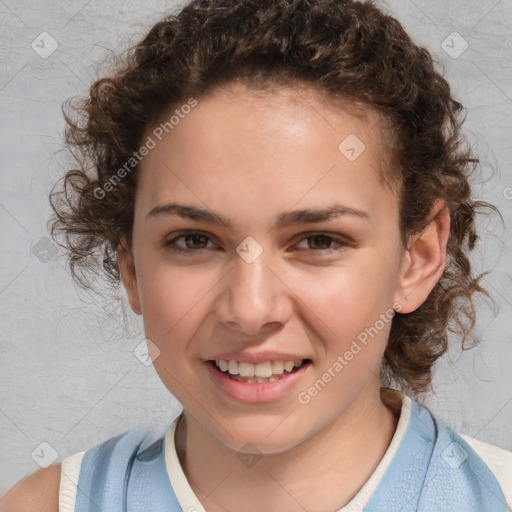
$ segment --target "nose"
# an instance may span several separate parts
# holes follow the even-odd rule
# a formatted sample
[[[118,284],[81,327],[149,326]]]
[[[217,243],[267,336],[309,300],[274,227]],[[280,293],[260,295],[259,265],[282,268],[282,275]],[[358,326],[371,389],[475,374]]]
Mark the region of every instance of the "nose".
[[[284,325],[291,315],[292,309],[290,297],[291,293],[277,270],[271,268],[264,252],[255,261],[249,262],[237,254],[234,259],[234,266],[222,281],[223,285],[221,294],[216,304],[216,313],[218,321],[226,328],[237,333],[252,336],[259,335],[273,329],[278,329]]]

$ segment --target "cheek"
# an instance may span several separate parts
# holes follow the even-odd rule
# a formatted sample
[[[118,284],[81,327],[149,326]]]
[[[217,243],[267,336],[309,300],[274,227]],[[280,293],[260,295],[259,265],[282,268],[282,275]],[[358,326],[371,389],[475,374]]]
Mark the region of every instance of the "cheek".
[[[146,336],[157,344],[162,353],[177,352],[178,357],[182,347],[193,334],[201,318],[204,319],[206,303],[211,302],[210,294],[215,292],[215,286],[218,280],[208,272],[194,270],[193,268],[172,268],[168,265],[153,266],[142,278],[141,282],[143,293],[143,314]]]
[[[390,280],[386,278],[386,269],[381,268],[377,265],[369,266],[361,259],[361,263],[332,270],[323,276],[317,274],[313,276],[298,278],[292,282],[296,283],[294,291],[318,319],[315,323],[322,319],[328,331],[344,336],[375,322],[380,313],[384,313],[392,296],[391,291]]]
[[[330,371],[338,376],[336,382],[351,382],[355,384],[366,379],[378,371],[387,342],[393,316],[392,301],[390,270],[381,264],[376,263],[372,265],[361,256],[360,263],[338,269],[321,278],[317,275],[313,278],[294,280],[300,288],[296,290],[297,295],[306,306],[302,308],[304,320],[303,324],[311,326],[315,337],[320,340],[321,362],[321,371]],[[342,361],[338,361],[338,356],[342,356]]]
[[[148,291],[144,299],[143,314],[145,334],[159,349],[159,356],[153,360],[153,366],[167,389],[182,403],[188,403],[191,391],[197,385],[195,375],[197,371],[193,353],[194,346],[191,342],[204,321],[208,305],[208,291],[214,287],[214,282],[210,284],[204,272],[195,272],[191,270],[162,268],[154,267],[144,284]]]

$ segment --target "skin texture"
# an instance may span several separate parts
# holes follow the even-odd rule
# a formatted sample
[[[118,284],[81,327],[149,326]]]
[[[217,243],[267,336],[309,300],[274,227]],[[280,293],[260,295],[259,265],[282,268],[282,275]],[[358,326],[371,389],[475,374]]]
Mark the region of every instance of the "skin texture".
[[[345,505],[367,480],[384,454],[396,428],[397,411],[386,405],[379,390],[379,371],[390,328],[390,321],[306,406],[297,401],[297,392],[307,390],[350,346],[355,337],[397,304],[402,313],[412,312],[423,303],[443,272],[450,212],[439,202],[431,214],[442,213],[410,241],[407,250],[400,244],[397,198],[378,176],[386,164],[377,115],[369,110],[357,118],[311,92],[282,88],[269,92],[255,92],[233,83],[198,99],[198,105],[142,160],[137,191],[132,248],[120,247],[118,254],[123,282],[133,311],[143,315],[146,337],[160,350],[153,363],[164,384],[184,406],[184,419],[177,427],[176,440],[180,462],[193,489],[208,511],[227,510],[262,511],[304,510],[334,510]],[[253,351],[278,350],[313,360],[294,390],[273,402],[262,404],[242,403],[227,396],[212,382],[204,360],[218,353],[245,349]],[[325,221],[280,228],[274,227],[278,214],[295,209],[324,207],[336,203],[367,212],[370,220],[351,215]],[[172,201],[208,209],[232,221],[231,229],[169,215],[145,218],[152,208]],[[355,161],[349,161],[337,148],[350,133],[365,143],[365,150]],[[238,255],[236,247],[250,235],[264,251],[250,264]],[[312,231],[347,241],[347,245],[329,255],[325,249],[338,245],[329,239],[308,238]],[[248,468],[237,455],[240,451],[264,455]],[[174,240],[183,230],[200,231],[206,238]],[[173,246],[188,250],[184,255],[172,251]]]
[[[6,495],[0,498],[0,512],[58,512],[59,508],[59,491],[61,472],[61,468],[60,464],[56,464],[44,469],[39,470],[16,484]]]

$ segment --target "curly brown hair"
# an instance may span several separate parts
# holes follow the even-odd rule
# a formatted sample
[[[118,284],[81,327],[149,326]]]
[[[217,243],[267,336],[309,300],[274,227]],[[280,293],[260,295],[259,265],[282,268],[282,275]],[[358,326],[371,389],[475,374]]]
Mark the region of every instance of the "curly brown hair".
[[[396,385],[416,396],[431,388],[431,370],[436,360],[447,351],[448,331],[462,335],[462,349],[475,321],[474,293],[488,294],[472,274],[468,253],[476,243],[475,215],[479,208],[497,209],[488,203],[473,200],[468,179],[479,164],[461,132],[462,106],[452,98],[449,84],[437,70],[429,52],[413,42],[399,22],[369,2],[345,0],[195,0],[155,24],[141,42],[129,48],[109,77],[99,79],[90,87],[89,96],[71,105],[75,117],[66,113],[66,142],[79,165],[65,174],[61,188],[49,194],[53,211],[51,235],[68,253],[73,278],[83,287],[90,287],[84,276],[102,268],[95,256],[99,251],[107,278],[114,286],[120,283],[116,249],[124,236],[131,247],[137,167],[112,184],[113,172],[135,156],[145,134],[166,108],[185,103],[188,98],[199,98],[212,88],[237,80],[254,89],[283,85],[308,84],[331,100],[344,99],[376,110],[387,126],[384,134],[391,163],[386,180],[394,183],[398,194],[401,236],[405,248],[409,236],[419,232],[431,221],[430,212],[436,199],[443,199],[450,210],[451,224],[445,272],[424,303],[412,313],[395,315],[382,366],[382,383]],[[65,244],[60,244],[55,235],[65,233]]]

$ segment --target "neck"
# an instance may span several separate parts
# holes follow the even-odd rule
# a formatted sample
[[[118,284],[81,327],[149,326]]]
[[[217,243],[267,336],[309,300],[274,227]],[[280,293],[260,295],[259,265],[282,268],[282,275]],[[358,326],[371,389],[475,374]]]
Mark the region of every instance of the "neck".
[[[242,501],[244,512],[299,510],[331,511],[340,509],[354,497],[371,475],[384,455],[394,434],[400,413],[401,402],[397,395],[387,390],[380,393],[366,394],[358,398],[340,417],[305,441],[282,453],[261,456],[254,464],[241,464],[240,454],[220,442],[191,415],[185,412],[176,429],[176,449],[180,463],[193,490],[207,512],[231,511],[240,510]],[[372,401],[368,398],[373,395],[378,395]],[[322,489],[314,494],[311,489]]]

